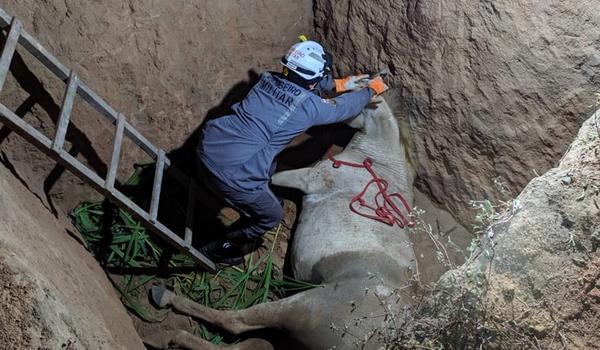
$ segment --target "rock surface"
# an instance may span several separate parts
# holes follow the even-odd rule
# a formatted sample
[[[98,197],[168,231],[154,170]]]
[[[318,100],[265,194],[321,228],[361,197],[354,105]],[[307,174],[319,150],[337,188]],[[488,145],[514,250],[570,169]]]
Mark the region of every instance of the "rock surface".
[[[144,349],[131,320],[119,300],[119,296],[92,255],[87,252],[74,233],[75,229],[64,219],[56,219],[25,186],[19,181],[0,163],[0,349],[18,350],[25,349]]]
[[[253,0],[244,2],[209,0],[195,1],[118,0],[98,1],[84,0],[45,1],[33,0],[5,0],[1,6],[6,12],[21,19],[26,30],[111,105],[126,116],[144,135],[157,145],[170,150],[183,144],[199,126],[210,110],[218,106],[225,97],[230,102],[244,93],[245,83],[262,71],[280,69],[279,60],[299,34],[309,34],[312,27],[312,10],[308,1]],[[21,49],[20,53],[25,64],[14,65],[0,100],[16,111],[20,106],[23,117],[51,137],[65,85],[52,78]],[[83,199],[89,199],[90,193],[82,192],[80,181],[67,174],[61,175],[46,158],[15,135],[6,136],[4,129],[0,133],[1,149],[33,191],[44,197],[47,191],[58,207],[67,210]],[[70,130],[67,148],[102,174],[110,157],[112,135],[114,127],[89,108],[82,108],[82,101],[76,101],[73,120],[78,130]],[[131,165],[135,161],[148,160],[129,143],[125,145],[121,178],[132,171]]]
[[[448,208],[466,224],[473,216],[468,201],[486,198],[495,199],[494,178],[500,178],[516,195],[530,179],[552,167],[564,152],[583,121],[594,109],[594,94],[600,87],[600,24],[599,1],[554,0],[550,1],[459,1],[427,2],[412,0],[376,1],[337,1],[315,0],[315,20],[317,35],[332,49],[341,73],[373,71],[389,67],[392,73],[391,84],[399,89],[404,100],[405,124],[410,126],[414,151],[418,160],[418,188],[441,206]]]
[[[600,349],[600,321],[598,317],[600,310],[600,196],[600,123],[600,112],[597,118],[593,116],[586,121],[558,166],[531,181],[517,197],[507,211],[499,213],[495,222],[487,231],[485,244],[475,260],[459,269],[448,272],[440,281],[440,290],[430,309],[426,309],[425,319],[436,320],[430,325],[433,332],[446,332],[455,325],[464,330],[472,326],[473,333],[452,331],[450,338],[459,339],[465,344],[459,348],[479,348],[480,343],[485,348],[517,349],[530,348],[557,349]],[[561,181],[566,176],[572,177],[572,182],[566,185]]]
[[[497,225],[494,237],[494,257],[490,266],[489,291],[487,300],[498,320],[508,323],[515,319],[515,315],[521,315],[517,327],[530,328],[537,337],[546,337],[546,348],[552,348],[552,342],[556,341],[568,348],[585,349],[600,349],[600,319],[600,254],[599,247],[600,215],[600,152],[600,115],[588,119],[583,125],[558,166],[531,181],[515,200],[514,215],[503,225]],[[561,180],[566,176],[572,177],[572,183],[564,184]],[[552,331],[561,332],[557,338]]]

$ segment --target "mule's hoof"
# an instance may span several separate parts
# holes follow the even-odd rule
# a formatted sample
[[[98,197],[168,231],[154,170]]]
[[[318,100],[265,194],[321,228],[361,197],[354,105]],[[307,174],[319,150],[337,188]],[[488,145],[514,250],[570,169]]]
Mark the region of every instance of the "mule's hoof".
[[[151,289],[151,296],[153,301],[158,307],[162,308],[168,305],[170,301],[172,292],[162,287],[157,286],[153,286]]]

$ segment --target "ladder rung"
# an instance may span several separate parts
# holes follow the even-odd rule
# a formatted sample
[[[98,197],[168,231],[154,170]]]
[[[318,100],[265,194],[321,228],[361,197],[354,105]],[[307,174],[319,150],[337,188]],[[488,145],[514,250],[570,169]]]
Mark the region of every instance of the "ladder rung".
[[[63,149],[65,139],[70,120],[70,117],[75,97],[79,83],[78,77],[75,73],[71,72],[69,77],[62,104],[55,137],[53,141],[52,148],[57,152]]]
[[[121,151],[124,132],[125,118],[120,112],[117,119],[115,135],[113,142],[113,148],[112,153],[111,160],[107,174],[105,186],[108,190],[113,189],[116,178],[120,157]]]
[[[150,221],[154,223],[157,218],[160,199],[161,190],[163,174],[165,162],[165,153],[163,149],[159,149],[157,159],[154,178],[150,209]]]
[[[191,247],[193,234],[194,218],[195,207],[196,197],[196,187],[191,179],[190,184],[188,191],[188,201],[186,215],[185,239],[184,238],[185,246],[183,246],[187,248]]]
[[[11,62],[17,46],[19,38],[21,34],[22,26],[21,22],[17,19],[13,17],[11,24],[10,30],[5,42],[1,57],[0,58],[0,92],[3,86],[10,67]]]

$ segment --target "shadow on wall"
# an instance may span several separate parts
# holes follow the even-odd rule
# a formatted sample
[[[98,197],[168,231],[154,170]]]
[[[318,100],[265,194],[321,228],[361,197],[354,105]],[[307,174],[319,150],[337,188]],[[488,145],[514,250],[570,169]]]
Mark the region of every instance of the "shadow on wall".
[[[210,109],[205,116],[202,123],[197,127],[180,147],[171,151],[168,155],[170,159],[185,171],[186,165],[196,153],[196,148],[199,142],[204,124],[210,120],[215,119],[233,113],[231,106],[236,103],[242,101],[259,79],[259,74],[253,70],[248,70],[248,79],[239,82],[233,86],[221,101],[220,104]],[[189,175],[192,173],[186,171]]]
[[[29,95],[15,111],[16,115],[22,118],[29,113],[31,113],[34,106],[36,105],[43,109],[50,117],[52,122],[56,125],[60,114],[60,104],[56,103],[50,93],[44,88],[44,84],[28,67],[19,53],[15,52],[10,67],[10,71],[20,87]],[[107,167],[93,147],[89,138],[75,125],[71,123],[66,135],[66,140],[71,143],[71,148],[67,151],[71,156],[76,157],[81,154],[93,170],[102,177],[106,175]],[[56,216],[58,214],[51,197],[50,192],[66,169],[57,163],[45,179],[43,186],[45,196],[52,212]],[[0,145],[5,141],[12,132],[7,126],[3,125],[0,129]],[[4,42],[7,34],[3,33],[0,47],[4,47]],[[12,169],[12,165],[7,164],[8,167]],[[5,158],[2,162],[9,162]]]

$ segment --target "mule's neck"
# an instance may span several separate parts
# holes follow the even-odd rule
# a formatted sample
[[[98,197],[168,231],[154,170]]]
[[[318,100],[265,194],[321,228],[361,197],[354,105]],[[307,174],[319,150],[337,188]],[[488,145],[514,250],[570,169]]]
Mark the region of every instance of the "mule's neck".
[[[341,156],[359,163],[366,158],[371,158],[374,162],[375,168],[383,170],[382,176],[395,179],[400,182],[399,185],[403,191],[409,191],[412,186],[412,178],[413,170],[406,157],[406,151],[400,139],[400,132],[397,120],[388,106],[386,102],[380,102],[376,109],[364,111],[364,121],[361,130],[356,133],[344,151]]]

